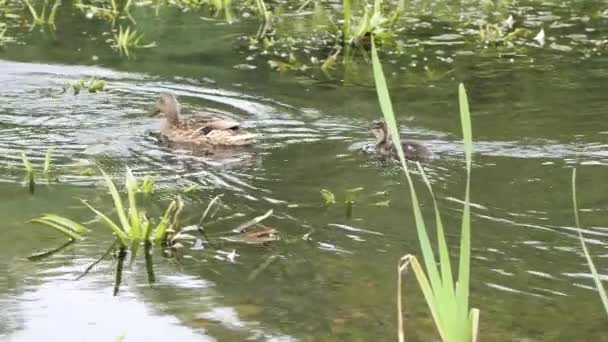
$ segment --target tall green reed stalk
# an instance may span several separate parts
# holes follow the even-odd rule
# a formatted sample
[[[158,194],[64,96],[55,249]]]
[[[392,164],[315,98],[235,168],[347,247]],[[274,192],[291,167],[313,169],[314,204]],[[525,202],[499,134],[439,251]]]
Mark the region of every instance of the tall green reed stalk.
[[[472,154],[472,137],[469,108],[465,88],[461,83],[459,89],[460,115],[463,135],[467,177],[464,206],[462,217],[458,279],[454,280],[440,211],[429,181],[421,165],[417,163],[417,167],[431,195],[434,207],[437,235],[439,263],[436,262],[417,194],[402,150],[397,148],[398,157],[409,186],[416,228],[422,252],[425,271],[414,255],[406,255],[400,260],[398,268],[398,320],[399,326],[398,337],[400,342],[405,341],[402,300],[402,275],[410,266],[413,270],[439,333],[443,341],[476,341],[478,328],[479,309],[469,309],[470,253],[470,177]],[[380,106],[388,127],[392,141],[395,146],[401,146],[397,125],[392,106],[388,89],[373,37],[372,38],[372,60],[374,77]]]
[[[595,283],[596,287],[601,299],[604,309],[608,316],[608,297],[602,283],[594,263],[591,257],[585,242],[580,226],[578,211],[576,188],[576,169],[573,169],[572,176],[572,195],[574,214],[575,222],[577,229],[582,248]]]

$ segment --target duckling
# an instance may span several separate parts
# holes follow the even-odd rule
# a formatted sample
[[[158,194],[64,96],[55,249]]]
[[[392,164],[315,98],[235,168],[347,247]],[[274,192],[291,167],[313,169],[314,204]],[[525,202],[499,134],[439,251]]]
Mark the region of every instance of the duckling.
[[[395,147],[389,137],[389,133],[387,129],[385,121],[375,121],[370,129],[377,139],[376,149],[379,154],[384,157],[388,157],[388,156],[396,158],[398,157]],[[425,161],[431,159],[433,155],[430,149],[419,143],[410,141],[402,142],[402,148],[404,155],[407,160],[418,161]]]
[[[156,101],[152,114],[153,116],[163,112],[166,120],[161,129],[161,136],[168,141],[176,143],[187,143],[202,146],[239,146],[252,144],[256,135],[243,129],[238,122],[233,119],[210,115],[204,115],[183,119],[180,115],[180,107],[179,103],[174,95],[169,93],[162,93]]]

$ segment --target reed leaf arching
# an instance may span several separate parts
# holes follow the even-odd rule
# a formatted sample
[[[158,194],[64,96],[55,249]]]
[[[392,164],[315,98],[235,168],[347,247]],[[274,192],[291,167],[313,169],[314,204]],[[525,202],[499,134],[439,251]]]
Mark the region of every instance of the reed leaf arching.
[[[464,206],[462,217],[458,277],[454,281],[449,255],[439,208],[430,183],[421,165],[417,164],[418,169],[421,173],[424,182],[430,192],[434,207],[437,232],[439,263],[437,263],[427,230],[415,187],[402,150],[397,148],[398,157],[409,186],[416,229],[422,252],[424,268],[419,264],[415,256],[407,255],[399,261],[398,302],[399,329],[398,333],[399,341],[404,341],[405,335],[403,328],[401,293],[401,275],[410,265],[415,274],[439,333],[443,341],[476,341],[479,310],[469,308],[470,256],[470,174],[472,155],[472,135],[468,103],[465,89],[462,83],[459,88],[460,113],[464,145],[467,177]],[[380,106],[394,145],[401,146],[398,129],[388,89],[373,37],[372,38],[372,64],[376,87]]]

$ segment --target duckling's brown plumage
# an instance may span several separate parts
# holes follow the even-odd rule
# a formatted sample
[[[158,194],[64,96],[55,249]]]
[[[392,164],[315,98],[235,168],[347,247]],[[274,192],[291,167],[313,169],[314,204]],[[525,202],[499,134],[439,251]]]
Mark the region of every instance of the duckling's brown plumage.
[[[162,112],[165,116],[166,120],[161,129],[161,134],[163,138],[176,143],[187,143],[202,146],[239,146],[252,144],[256,135],[249,132],[242,128],[238,122],[233,119],[211,115],[204,115],[183,119],[180,115],[180,106],[174,94],[164,93],[160,95],[155,104],[153,114],[157,114]]]
[[[387,129],[385,121],[375,121],[370,129],[377,139],[376,149],[379,154],[384,157],[388,157],[399,158],[395,147],[389,137],[389,133]],[[410,141],[402,142],[402,150],[405,158],[414,161],[426,161],[432,158],[433,154],[430,149],[419,143]]]

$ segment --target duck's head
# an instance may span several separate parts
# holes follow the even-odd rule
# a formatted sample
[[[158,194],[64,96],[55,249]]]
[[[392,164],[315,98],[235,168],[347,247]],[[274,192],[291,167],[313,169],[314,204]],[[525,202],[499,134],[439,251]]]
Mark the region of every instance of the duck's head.
[[[152,111],[151,116],[159,115],[157,114],[162,113],[167,117],[168,121],[173,122],[177,122],[179,117],[180,107],[179,103],[174,95],[170,93],[163,93],[157,98]]]
[[[372,126],[371,125],[370,130],[374,135],[376,137],[378,145],[379,144],[384,143],[387,141],[388,135],[386,124],[384,121],[373,121]]]

